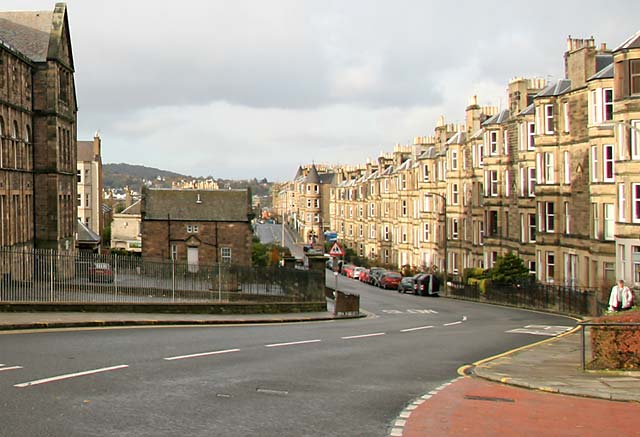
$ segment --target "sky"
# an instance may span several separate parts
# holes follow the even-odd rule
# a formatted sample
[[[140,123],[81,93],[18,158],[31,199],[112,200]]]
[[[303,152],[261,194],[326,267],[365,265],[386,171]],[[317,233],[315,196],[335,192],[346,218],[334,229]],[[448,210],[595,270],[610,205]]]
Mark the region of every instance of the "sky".
[[[450,123],[462,123],[469,96],[477,95],[480,105],[505,105],[507,81],[515,77],[540,77],[551,80],[564,77],[563,56],[568,35],[579,38],[595,37],[597,46],[604,41],[612,49],[640,29],[640,2],[628,0],[591,1],[579,0],[520,2],[511,1],[349,0],[180,0],[68,0],[78,105],[78,140],[89,140],[99,130],[103,146],[103,162],[139,164],[190,175],[237,179],[254,178],[281,181],[292,179],[301,163],[358,164],[392,150],[395,144],[410,144],[416,136],[431,135],[440,114]],[[2,0],[1,10],[52,10],[56,2],[37,0]]]

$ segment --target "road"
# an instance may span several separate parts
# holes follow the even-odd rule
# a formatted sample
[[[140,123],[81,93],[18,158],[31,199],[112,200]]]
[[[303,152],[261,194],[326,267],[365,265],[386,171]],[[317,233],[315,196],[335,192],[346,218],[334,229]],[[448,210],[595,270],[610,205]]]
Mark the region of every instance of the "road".
[[[222,435],[301,436],[388,435],[392,422],[410,400],[456,377],[457,367],[543,338],[538,335],[508,332],[529,325],[572,326],[575,321],[563,317],[454,300],[408,295],[377,289],[340,276],[338,289],[361,293],[361,305],[370,315],[365,319],[285,325],[82,330],[0,334],[0,419],[2,436],[125,436]],[[333,278],[329,273],[326,280],[333,285]]]
[[[282,224],[275,224],[265,223],[256,225],[256,233],[263,244],[276,243],[282,245]],[[293,256],[299,259],[302,259],[304,253],[301,245],[297,244],[293,238],[290,231],[285,228],[284,238],[285,242],[284,246],[289,247]]]

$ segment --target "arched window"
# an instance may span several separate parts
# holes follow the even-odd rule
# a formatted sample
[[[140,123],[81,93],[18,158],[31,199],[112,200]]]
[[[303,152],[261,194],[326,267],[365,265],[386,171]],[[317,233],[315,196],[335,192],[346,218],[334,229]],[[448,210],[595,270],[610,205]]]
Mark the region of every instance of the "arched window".
[[[1,139],[4,135],[4,121],[2,117],[0,117],[0,137]]]
[[[29,125],[26,125],[25,132],[25,141],[26,143],[30,143],[31,141],[31,130]]]
[[[14,120],[13,125],[12,139],[18,139],[19,137],[19,130],[17,121]]]

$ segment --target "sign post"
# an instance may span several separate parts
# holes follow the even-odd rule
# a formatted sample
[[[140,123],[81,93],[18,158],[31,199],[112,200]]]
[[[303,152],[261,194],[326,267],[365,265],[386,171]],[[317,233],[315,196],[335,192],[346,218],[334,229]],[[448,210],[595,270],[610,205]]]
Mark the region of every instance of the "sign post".
[[[334,294],[337,299],[338,285],[338,270],[336,267],[338,262],[338,258],[344,257],[345,253],[343,249],[337,241],[334,242],[329,251],[329,255],[334,258],[334,269],[335,283]]]

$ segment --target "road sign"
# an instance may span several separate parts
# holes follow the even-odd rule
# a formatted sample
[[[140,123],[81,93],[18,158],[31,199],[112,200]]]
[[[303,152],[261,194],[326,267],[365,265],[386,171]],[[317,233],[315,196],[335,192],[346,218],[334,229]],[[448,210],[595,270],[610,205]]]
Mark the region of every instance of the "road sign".
[[[336,242],[334,242],[329,251],[329,255],[333,257],[342,257],[346,254],[345,253],[342,247]]]

